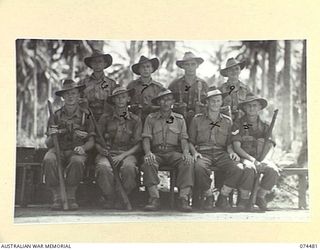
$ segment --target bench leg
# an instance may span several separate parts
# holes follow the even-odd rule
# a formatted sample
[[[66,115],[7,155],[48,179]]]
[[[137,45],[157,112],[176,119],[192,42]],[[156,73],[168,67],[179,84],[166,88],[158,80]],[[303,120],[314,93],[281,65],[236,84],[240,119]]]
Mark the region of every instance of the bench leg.
[[[174,190],[176,179],[176,172],[174,171],[170,171],[170,208],[173,209],[174,209]]]
[[[26,207],[27,205],[25,200],[26,184],[27,168],[28,167],[23,167],[22,170],[22,180],[20,196],[20,207]]]
[[[306,195],[307,185],[307,180],[306,175],[299,175],[299,186],[298,190],[299,194],[299,209],[306,209],[307,207]]]

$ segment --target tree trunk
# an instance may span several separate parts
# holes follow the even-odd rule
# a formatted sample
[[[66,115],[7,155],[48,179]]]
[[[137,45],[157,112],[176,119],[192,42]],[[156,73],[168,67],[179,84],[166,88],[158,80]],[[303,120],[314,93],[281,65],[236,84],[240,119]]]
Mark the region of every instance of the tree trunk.
[[[23,106],[23,99],[21,96],[20,104],[19,103],[18,119],[18,127],[17,136],[20,136],[21,135],[22,123]],[[23,95],[21,94],[22,97]]]
[[[283,128],[286,128],[283,130],[284,134],[284,148],[287,152],[291,150],[293,124],[292,123],[292,88],[290,78],[291,57],[291,42],[288,40],[285,41],[284,63],[283,84],[284,89],[282,101],[283,103],[283,108],[288,107],[286,111],[283,112]]]
[[[261,76],[261,96],[263,97],[267,96],[266,93],[267,91],[265,82],[266,78],[266,69],[265,65],[266,59],[266,52],[264,51],[262,51],[262,58],[261,67],[262,71]]]
[[[304,40],[303,43],[302,61],[301,68],[301,81],[300,88],[301,108],[301,123],[302,129],[301,127],[302,135],[302,147],[299,154],[298,161],[299,166],[302,167],[307,163],[308,148],[307,147],[307,99],[306,90],[307,86],[306,77],[306,40]]]
[[[37,91],[37,87],[38,89],[37,82],[37,62],[36,58],[37,52],[37,42],[38,41],[34,40],[35,45],[34,46],[34,68],[33,72],[34,90],[34,116],[33,123],[34,121],[33,128],[33,135],[35,139],[37,136],[37,116],[38,118],[37,109],[38,104]]]
[[[268,52],[269,56],[268,71],[268,99],[273,99],[275,95],[275,90],[276,72],[276,66],[277,48],[277,41],[270,41],[269,46],[269,50]]]

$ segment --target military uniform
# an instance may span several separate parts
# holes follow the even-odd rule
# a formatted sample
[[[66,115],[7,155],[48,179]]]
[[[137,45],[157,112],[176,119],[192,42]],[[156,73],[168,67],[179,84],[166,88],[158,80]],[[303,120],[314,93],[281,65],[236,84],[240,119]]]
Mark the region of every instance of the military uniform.
[[[141,108],[141,118],[142,122],[144,122],[146,117],[151,113],[154,112],[154,108],[152,106],[151,100],[159,94],[164,88],[162,84],[151,79],[152,80],[148,83],[144,83],[140,78],[137,79],[132,81],[128,84],[127,88],[130,89],[134,89],[134,92],[131,98],[130,104],[131,102],[132,112],[133,112],[137,115],[139,115]]]
[[[241,119],[233,124],[232,132],[232,136],[231,141],[237,141],[241,142],[241,148],[249,154],[255,158],[258,158],[257,145],[257,138],[265,138],[269,125],[265,122],[259,118],[255,127],[247,121],[247,116],[243,116]],[[270,191],[276,183],[279,176],[278,170],[275,164],[269,161],[263,161],[261,165],[256,168],[258,172],[264,174],[260,183],[260,187],[266,190]],[[249,161],[244,161],[248,168],[255,164]],[[251,187],[253,186],[254,178],[250,178],[249,182],[250,182]]]
[[[195,186],[199,188],[200,190],[205,191],[209,190],[211,185],[211,180],[210,176],[212,170],[221,170],[225,172],[225,176],[224,185],[230,188],[241,188],[250,190],[251,186],[243,178],[242,164],[237,163],[229,158],[229,154],[227,151],[227,147],[230,143],[231,119],[227,116],[220,113],[217,122],[213,123],[207,114],[199,114],[194,117],[190,125],[189,131],[190,141],[195,147],[195,148],[204,158],[198,158],[195,164]],[[242,183],[239,183],[241,178],[243,179]]]
[[[88,155],[81,155],[77,154],[73,151],[75,147],[84,145],[90,136],[95,136],[93,125],[90,123],[82,109],[78,106],[75,112],[69,116],[66,112],[65,107],[63,107],[54,113],[54,117],[49,118],[48,129],[53,123],[57,125],[60,132],[58,135],[58,139],[61,152],[61,160],[64,167],[66,178],[65,180],[68,199],[75,199],[75,191],[82,178],[86,160]],[[55,201],[61,199],[59,189],[59,182],[57,166],[57,160],[51,136],[50,138],[49,136],[46,142],[50,150],[45,154],[43,162],[46,183],[53,191]],[[81,134],[86,131],[89,134],[84,133],[86,137]]]
[[[223,106],[230,106],[233,120],[235,120],[239,118],[244,115],[243,111],[238,109],[238,104],[246,99],[246,95],[251,92],[250,88],[245,84],[243,82],[239,81],[239,89],[237,90],[233,90],[231,89],[235,86],[231,84],[231,83],[227,81],[220,86],[219,89],[222,93],[228,93],[223,99]]]
[[[151,152],[153,152],[156,157],[156,163],[151,166],[145,162],[142,167],[144,174],[144,184],[148,187],[154,186],[159,184],[158,169],[160,165],[164,165],[179,169],[178,170],[177,179],[177,185],[180,190],[193,187],[193,166],[187,164],[182,160],[181,139],[188,139],[185,121],[182,115],[172,112],[171,113],[168,119],[163,118],[160,111],[148,115],[146,119],[142,136],[144,138],[149,138],[151,142]],[[188,199],[188,193],[182,194],[180,191],[180,198]]]
[[[202,79],[198,77],[196,77],[196,79],[194,83],[190,85],[190,84],[185,81],[185,77],[184,76],[180,78],[175,80],[169,85],[168,89],[177,94],[179,98],[179,102],[181,101],[187,105],[186,108],[187,114],[185,118],[188,126],[196,111],[196,102],[198,102],[199,90],[200,92],[200,100],[201,100],[205,97],[208,90],[208,86],[206,82]]]
[[[109,97],[116,86],[116,82],[108,77],[104,75],[99,79],[94,76],[94,74],[92,74],[79,82],[85,85],[84,94],[83,96],[88,103],[89,108],[92,110],[95,119],[98,121],[103,113],[112,113],[113,107],[107,102],[107,98]]]
[[[131,149],[132,147],[141,142],[142,124],[140,118],[134,114],[128,111],[124,114],[117,114],[115,110],[113,114],[104,114],[100,119],[98,123],[99,128],[105,139],[107,145],[107,149],[113,157]],[[108,197],[114,197],[114,177],[111,165],[107,158],[99,153],[96,158],[96,170],[97,182],[102,190],[104,195]],[[138,171],[137,164],[137,159],[135,155],[130,155],[123,159],[123,160],[119,167],[124,189],[128,195],[136,186],[136,176]],[[96,143],[100,143],[98,139]]]

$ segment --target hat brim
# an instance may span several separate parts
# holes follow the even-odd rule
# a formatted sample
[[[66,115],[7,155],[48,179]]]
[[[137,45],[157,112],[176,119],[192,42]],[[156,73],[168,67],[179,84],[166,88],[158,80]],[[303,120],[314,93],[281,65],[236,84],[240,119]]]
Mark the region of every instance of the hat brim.
[[[191,60],[196,60],[198,64],[199,65],[203,63],[204,61],[204,59],[200,57],[194,57],[196,58],[192,58],[185,60],[178,60],[177,59],[176,64],[179,68],[183,68],[183,63]]]
[[[223,100],[226,96],[230,95],[227,93],[222,93],[220,94],[216,94],[204,97],[203,99],[202,97],[202,101],[205,101],[211,97],[216,96],[217,96],[221,95]]]
[[[103,68],[105,69],[111,66],[112,64],[113,59],[111,55],[109,54],[102,54],[104,55],[99,55],[87,57],[84,59],[84,63],[89,67],[92,68],[91,65],[91,61],[93,58],[102,57],[103,57],[106,63],[105,67]]]
[[[131,70],[132,68],[132,72],[138,75],[140,75],[139,69],[140,65],[147,62],[151,62],[153,69],[152,73],[156,71],[159,68],[160,62],[157,58],[154,58],[150,59],[140,62],[137,63],[132,65]]]
[[[125,91],[121,91],[120,93],[120,91],[117,93],[113,95],[108,96],[107,101],[109,104],[114,104],[114,101],[113,100],[115,96],[125,93],[129,93],[127,94],[131,97],[135,90],[136,89],[128,89]]]
[[[228,69],[230,69],[232,67],[239,65],[241,70],[245,67],[245,63],[246,63],[245,61],[241,61],[241,62],[235,64],[220,70],[220,74],[225,77],[228,77],[227,73]]]
[[[161,98],[168,95],[172,95],[175,101],[177,100],[177,95],[178,97],[177,93],[171,92],[172,93],[167,93],[163,95],[156,97],[155,98],[151,100],[151,103],[155,105],[159,105],[158,102]]]
[[[79,86],[73,87],[61,90],[55,92],[55,96],[56,95],[61,97],[64,92],[74,89],[79,89],[79,91],[83,90],[86,86],[85,85],[81,85]]]
[[[266,99],[262,98],[255,98],[255,99],[244,101],[238,104],[238,108],[244,111],[245,113],[244,107],[246,104],[254,101],[259,101],[259,102],[261,105],[261,110],[267,107],[268,105],[268,103]]]

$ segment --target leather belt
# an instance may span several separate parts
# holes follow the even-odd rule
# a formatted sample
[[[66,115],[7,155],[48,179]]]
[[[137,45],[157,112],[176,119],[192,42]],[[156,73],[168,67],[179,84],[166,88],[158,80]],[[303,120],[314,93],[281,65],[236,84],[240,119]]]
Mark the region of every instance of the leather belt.
[[[222,147],[210,145],[204,145],[200,146],[202,145],[198,145],[194,147],[197,149],[195,150],[201,150],[199,151],[204,150],[223,150],[224,148]]]
[[[152,151],[156,152],[161,151],[177,151],[179,150],[179,146],[173,145],[164,145],[160,144],[158,145],[152,146]]]

